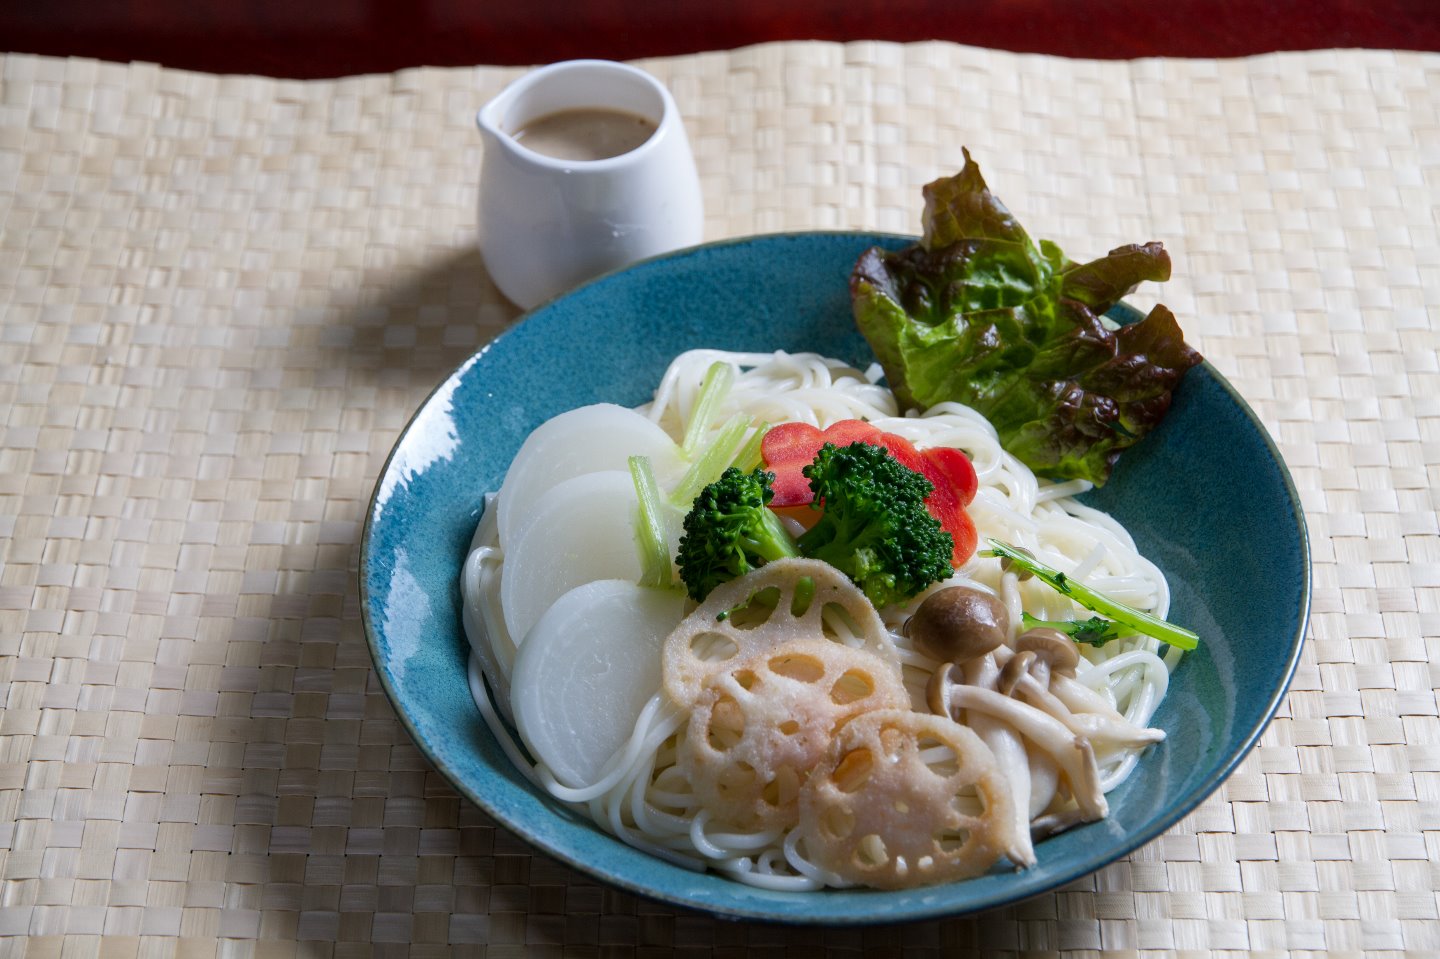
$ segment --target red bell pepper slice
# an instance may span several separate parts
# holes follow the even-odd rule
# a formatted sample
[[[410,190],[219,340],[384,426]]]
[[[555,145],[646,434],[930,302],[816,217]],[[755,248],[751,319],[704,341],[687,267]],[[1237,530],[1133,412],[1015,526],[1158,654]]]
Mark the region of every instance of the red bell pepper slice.
[[[973,554],[978,540],[974,526],[964,508],[973,497],[978,483],[968,459],[958,450],[940,447],[919,451],[901,436],[882,432],[881,442],[898,462],[928,478],[934,488],[925,501],[927,509],[953,537],[952,566],[958,568]]]
[[[825,443],[831,443],[840,448],[859,441],[878,446],[879,429],[862,420],[840,420],[823,431],[807,423],[783,423],[770,428],[762,439],[762,456],[768,469],[774,473],[772,509],[808,505],[813,499],[808,480],[802,473],[803,468],[811,464]]]
[[[843,446],[858,442],[882,446],[901,464],[925,476],[934,488],[926,500],[926,508],[953,538],[952,565],[958,568],[974,553],[978,540],[976,529],[964,509],[977,493],[978,479],[968,458],[958,450],[940,447],[920,451],[900,435],[883,432],[873,425],[860,420],[841,420],[822,431],[806,423],[780,424],[768,430],[762,441],[762,454],[767,468],[774,473],[772,508],[782,510],[808,505],[813,499],[808,480],[801,470],[811,463],[825,442]]]
[[[775,509],[807,505],[813,499],[808,481],[800,470],[814,460],[824,442],[822,431],[807,423],[794,422],[775,425],[767,430],[762,440],[761,451],[765,466],[775,477],[772,483],[773,496],[770,506]]]
[[[943,476],[954,491],[961,506],[968,506],[973,500],[978,490],[978,477],[970,460],[962,451],[949,447],[932,447],[923,451],[924,458]]]
[[[877,438],[887,434],[882,434],[878,428],[865,421],[852,419],[834,422],[822,433],[823,441],[841,447],[848,446],[855,442],[864,442],[871,445],[884,445],[876,442]]]

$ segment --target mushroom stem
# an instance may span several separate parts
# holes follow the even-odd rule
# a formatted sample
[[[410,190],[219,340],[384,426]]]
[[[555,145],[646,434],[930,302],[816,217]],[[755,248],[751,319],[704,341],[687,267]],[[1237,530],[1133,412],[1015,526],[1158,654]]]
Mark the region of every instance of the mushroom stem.
[[[1031,788],[1029,800],[1029,816],[1032,821],[1046,810],[1054,800],[1057,791],[1059,779],[1059,767],[1050,755],[1037,749],[1027,749],[1027,755]]]
[[[1036,858],[1030,831],[1030,812],[1032,788],[1027,750],[1020,736],[1007,724],[990,716],[977,714],[968,717],[970,726],[992,751],[1000,768],[1013,787],[1015,838],[1006,854],[1017,866],[1028,867],[1035,864]],[[1000,671],[991,654],[971,660],[964,668],[966,682],[979,687],[992,689]]]
[[[956,710],[968,710],[997,718],[1009,723],[1014,729],[1052,757],[1066,774],[1077,802],[1089,820],[1104,818],[1108,813],[1108,803],[1099,788],[1099,774],[1093,748],[1086,738],[1074,734],[1066,725],[1043,711],[990,690],[964,685],[945,684],[941,694],[953,717]]]
[[[1035,654],[1027,651],[1015,654],[1004,666],[1000,671],[997,680],[990,688],[994,688],[1003,695],[1012,695],[1016,685],[1022,677],[1026,676],[1031,669],[1037,666]]]
[[[1137,726],[1122,718],[1116,719],[1100,714],[1085,712],[1074,712],[1061,700],[1042,685],[1035,676],[1026,674],[1019,677],[1013,689],[1027,702],[1063,723],[1077,735],[1090,739],[1093,745],[1105,748],[1113,746],[1130,747],[1142,746],[1165,740],[1165,734],[1162,730]]]
[[[1083,811],[1077,807],[1071,807],[1056,813],[1046,814],[1035,819],[1031,824],[1031,833],[1032,841],[1038,841],[1066,830],[1077,824],[1088,821]]]
[[[1054,801],[1059,786],[1059,766],[1049,754],[1037,748],[1029,748],[1021,738],[1021,745],[1025,747],[1030,786],[1028,819],[1032,820],[1041,815]],[[986,657],[994,662],[994,668],[998,669],[1014,659],[1015,655],[1009,648],[1001,646]],[[984,688],[992,688],[992,683],[966,677],[970,684]],[[994,721],[982,715],[967,718],[973,727],[977,718],[989,723]],[[1096,696],[1087,686],[1082,688]],[[1055,677],[1059,681],[1065,677]]]

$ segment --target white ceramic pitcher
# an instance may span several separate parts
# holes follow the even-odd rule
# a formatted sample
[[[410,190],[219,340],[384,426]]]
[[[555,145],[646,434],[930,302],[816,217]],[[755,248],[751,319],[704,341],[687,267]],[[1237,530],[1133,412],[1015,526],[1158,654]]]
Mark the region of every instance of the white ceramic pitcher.
[[[703,225],[703,212],[697,172],[678,110],[668,90],[648,73],[622,63],[577,59],[540,68],[514,82],[480,110],[476,119],[485,143],[479,197],[480,249],[489,272],[502,293],[522,308],[531,308],[589,278],[643,258],[700,242]],[[606,160],[559,160],[527,148],[514,134],[541,117],[571,109],[609,109],[639,115],[655,125],[655,132],[637,148]]]

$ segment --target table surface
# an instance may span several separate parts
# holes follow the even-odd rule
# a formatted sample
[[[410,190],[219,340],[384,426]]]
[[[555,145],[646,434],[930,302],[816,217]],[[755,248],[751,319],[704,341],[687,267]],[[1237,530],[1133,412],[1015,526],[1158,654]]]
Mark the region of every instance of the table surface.
[[[915,230],[919,184],[958,167],[968,144],[997,192],[1025,223],[1079,257],[1153,237],[1172,250],[1176,276],[1159,290],[1196,345],[1254,406],[1288,462],[1307,512],[1315,566],[1312,626],[1292,692],[1263,739],[1221,790],[1161,839],[1069,887],[993,913],[887,929],[810,931],[721,922],[610,890],[534,852],[459,798],[408,740],[372,674],[355,595],[358,542],[369,491],[397,434],[428,391],[463,358],[517,318],[488,280],[475,248],[476,108],[521,72],[511,68],[420,69],[340,80],[284,81],[11,54],[0,61],[0,888],[0,945],[21,956],[441,955],[447,944],[487,944],[489,955],[781,955],[786,951],[931,955],[1172,950],[1415,953],[1440,950],[1440,727],[1436,699],[1440,628],[1440,55],[1378,51],[1296,53],[1227,60],[1082,61],[929,43],[792,43],[642,61],[674,90],[696,151],[711,238],[793,229]]]
[[[61,56],[78,55],[123,62],[142,60],[188,69],[297,78],[334,77],[427,65],[532,64],[581,57],[620,59],[687,54],[774,41],[811,40],[949,41],[996,49],[1089,58],[1120,59],[1152,56],[1230,57],[1286,50],[1357,48],[1440,51],[1440,6],[1431,0],[1111,0],[1089,3],[1066,0],[845,0],[671,0],[634,7],[607,0],[527,0],[523,3],[477,3],[472,0],[240,0],[209,4],[192,0],[114,0],[99,6],[87,0],[0,4],[0,37],[8,50]]]

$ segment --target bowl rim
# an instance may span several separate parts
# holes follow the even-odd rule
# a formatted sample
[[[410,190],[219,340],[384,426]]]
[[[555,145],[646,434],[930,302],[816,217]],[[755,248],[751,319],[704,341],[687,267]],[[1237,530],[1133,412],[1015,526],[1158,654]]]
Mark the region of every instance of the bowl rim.
[[[442,390],[538,313],[554,303],[630,271],[723,248],[773,240],[800,240],[817,237],[844,237],[873,242],[915,242],[915,235],[863,230],[800,230],[747,235],[716,240],[649,257],[600,275],[527,310],[445,375],[418,405],[397,437],[379,472],[367,504],[359,548],[358,576],[361,620],[374,671],[389,702],[413,743],[453,788],[503,828],[534,849],[599,882],[659,902],[726,919],[754,921],[784,925],[845,927],[883,925],[969,915],[1021,902],[1055,891],[1132,853],[1162,835],[1206,801],[1250,754],[1286,698],[1302,654],[1311,612],[1313,573],[1308,527],[1299,493],[1279,448],[1252,407],[1207,358],[1199,365],[1255,428],[1277,469],[1298,534],[1301,584],[1295,634],[1288,638],[1281,682],[1273,690],[1255,726],[1243,735],[1229,757],[1191,790],[1185,800],[1169,808],[1117,844],[1058,869],[1041,888],[1011,897],[1002,891],[962,904],[934,902],[885,909],[885,914],[811,915],[804,910],[775,912],[743,906],[730,906],[661,890],[610,872],[532,835],[459,777],[420,733],[382,661],[378,634],[372,618],[369,586],[372,527],[386,476],[419,417]],[[1144,314],[1123,300],[1115,307],[1138,318]],[[879,905],[898,892],[873,891]],[[605,837],[623,845],[623,841],[597,826]],[[552,796],[540,796],[544,802],[556,803]],[[810,892],[787,895],[811,896]]]

